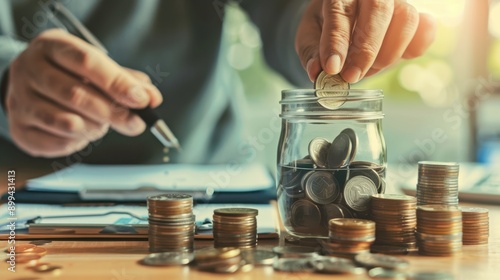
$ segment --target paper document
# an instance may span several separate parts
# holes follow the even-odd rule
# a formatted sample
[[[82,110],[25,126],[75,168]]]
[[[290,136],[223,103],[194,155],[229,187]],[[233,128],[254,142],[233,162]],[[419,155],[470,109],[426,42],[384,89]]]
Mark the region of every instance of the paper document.
[[[27,181],[26,186],[28,190],[33,191],[80,192],[84,190],[119,190],[128,191],[132,190],[147,191],[156,190],[206,192],[245,192],[262,190],[274,186],[274,181],[269,172],[263,165],[254,164],[244,165],[232,165],[228,164],[218,165],[163,164],[157,165],[99,165],[75,164],[75,165],[41,177]]]

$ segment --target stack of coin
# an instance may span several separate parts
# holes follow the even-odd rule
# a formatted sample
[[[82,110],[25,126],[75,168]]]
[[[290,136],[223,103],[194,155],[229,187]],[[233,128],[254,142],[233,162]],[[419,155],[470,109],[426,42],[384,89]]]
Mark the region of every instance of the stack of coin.
[[[287,228],[291,228],[293,232],[305,235],[328,235],[328,220],[335,218],[369,218],[369,200],[371,195],[385,192],[385,167],[372,162],[360,161],[354,161],[358,144],[358,137],[353,129],[345,128],[331,143],[323,138],[315,138],[309,143],[308,156],[281,167],[279,176],[278,195],[280,210],[285,218],[284,223]]]
[[[418,163],[417,203],[417,205],[430,205],[434,204],[445,205],[458,205],[458,186],[459,164],[451,162],[438,162],[422,161]]]
[[[165,194],[148,197],[149,229],[149,248],[151,252],[192,252],[194,247],[194,240],[195,218],[193,214],[193,200],[192,195],[171,193],[172,194]]]
[[[417,225],[416,234],[419,253],[424,255],[439,256],[447,256],[461,252],[462,246],[462,214],[460,208],[455,206],[439,205],[425,205],[417,207]]]
[[[229,247],[244,248],[252,248],[257,246],[257,226],[256,217],[258,214],[258,210],[250,208],[222,208],[214,210],[213,221],[213,225],[214,247],[219,248]]]
[[[322,244],[326,246],[325,253],[329,255],[346,256],[353,256],[360,253],[369,253],[371,244],[375,241],[375,231],[376,229],[375,222],[367,220],[361,219],[337,218],[329,221],[329,242]]]
[[[474,245],[487,244],[489,236],[489,213],[488,209],[483,208],[467,207],[461,207],[462,213],[463,237],[462,236],[463,245]]]
[[[375,244],[397,246],[408,248],[416,248],[415,229],[417,221],[416,218],[416,207],[417,201],[415,197],[406,195],[394,194],[376,194],[371,197],[371,215],[372,219],[376,224],[376,239]]]
[[[196,266],[199,270],[207,271],[219,273],[233,273],[239,271],[247,271],[252,269],[253,265],[246,263],[242,258],[240,249],[236,248],[205,248],[195,252],[195,256],[194,259]]]

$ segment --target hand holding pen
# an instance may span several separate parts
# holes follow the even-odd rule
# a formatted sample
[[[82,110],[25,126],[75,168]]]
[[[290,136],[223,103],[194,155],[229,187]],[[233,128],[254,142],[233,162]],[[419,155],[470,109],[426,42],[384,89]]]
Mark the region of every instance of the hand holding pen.
[[[138,79],[137,77],[148,77],[144,73],[124,68],[120,66],[99,49],[62,30],[48,30],[32,40],[25,50],[11,64],[7,81],[5,101],[5,107],[12,139],[22,149],[33,156],[52,157],[65,156],[82,149],[92,141],[99,139],[105,135],[110,127],[122,134],[132,136],[142,133],[147,125],[143,119],[129,109],[140,109],[158,106],[162,101],[162,96],[158,89],[149,82]],[[168,140],[162,143],[175,147],[175,139],[166,125],[161,127],[164,122],[160,121],[159,135]],[[151,124],[156,117],[150,110],[146,110],[149,115],[148,123],[154,132],[155,123]]]

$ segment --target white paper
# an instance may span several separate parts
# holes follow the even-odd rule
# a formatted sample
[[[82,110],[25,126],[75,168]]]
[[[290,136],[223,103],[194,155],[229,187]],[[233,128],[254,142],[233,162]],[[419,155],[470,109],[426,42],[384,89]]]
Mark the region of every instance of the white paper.
[[[233,165],[229,164],[217,165],[198,165],[176,164],[146,165],[98,165],[76,164],[72,166],[44,176],[27,181],[27,190],[66,192],[79,192],[83,190],[146,190],[150,188],[161,190],[176,191],[243,192],[262,190],[274,185],[273,178],[263,165],[254,164],[244,165]]]

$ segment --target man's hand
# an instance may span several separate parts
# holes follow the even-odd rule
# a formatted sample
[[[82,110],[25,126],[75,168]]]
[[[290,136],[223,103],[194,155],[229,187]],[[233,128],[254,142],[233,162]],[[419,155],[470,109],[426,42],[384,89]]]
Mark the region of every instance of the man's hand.
[[[429,47],[435,37],[436,25],[434,20],[431,16],[424,14],[419,14],[416,9],[404,0],[312,0],[304,14],[296,36],[296,50],[312,82],[322,69],[329,74],[336,74],[340,73],[344,80],[350,83],[354,83],[365,77],[376,73],[395,63],[401,58],[409,59],[419,56]]]
[[[96,48],[61,30],[50,30],[43,33],[33,40],[25,51],[16,58],[10,66],[6,100],[6,107],[12,140],[22,149],[33,156],[54,157],[68,155],[85,147],[90,141],[94,141],[104,136],[110,127],[123,134],[132,136],[142,133],[146,124],[127,108],[143,108],[147,106],[156,107],[163,101],[159,90],[151,84],[146,74],[138,71],[123,68]]]

